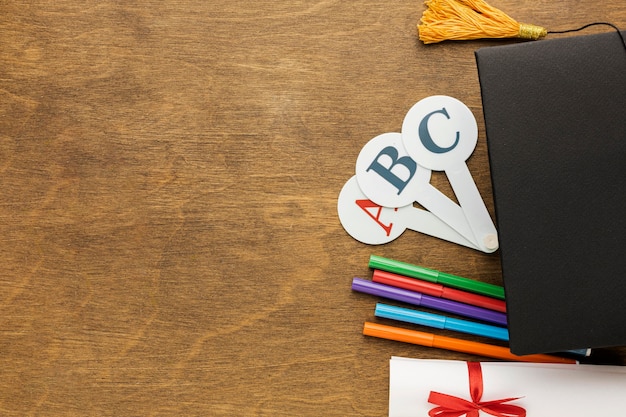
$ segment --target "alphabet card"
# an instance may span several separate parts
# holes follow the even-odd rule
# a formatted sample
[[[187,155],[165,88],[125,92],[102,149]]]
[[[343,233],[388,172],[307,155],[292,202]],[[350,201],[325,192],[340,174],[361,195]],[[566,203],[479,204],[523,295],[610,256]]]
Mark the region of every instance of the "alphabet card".
[[[446,96],[430,96],[416,103],[408,112],[404,120],[401,133],[390,132],[376,136],[364,145],[356,161],[356,174],[344,186],[338,199],[338,212],[341,224],[352,237],[366,244],[380,244],[392,241],[408,229],[436,237],[488,253],[498,250],[497,232],[465,162],[472,153],[477,143],[478,131],[476,121],[469,108],[457,99]],[[459,204],[453,201],[430,184],[431,171],[445,171]],[[412,206],[416,202],[427,210]]]

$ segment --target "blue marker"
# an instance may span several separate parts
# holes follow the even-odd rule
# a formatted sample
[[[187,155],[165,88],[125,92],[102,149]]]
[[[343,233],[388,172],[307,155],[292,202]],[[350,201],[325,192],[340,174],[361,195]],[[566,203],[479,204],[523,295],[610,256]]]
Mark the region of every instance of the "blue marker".
[[[506,328],[479,323],[454,318],[421,311],[377,303],[375,310],[375,315],[379,317],[421,325],[435,328],[455,331],[507,341],[509,340],[508,330]]]
[[[374,316],[400,321],[441,329],[461,332],[505,341],[509,340],[508,330],[506,328],[468,321],[431,313],[378,303],[377,302]],[[590,356],[590,349],[569,350],[565,353],[581,356]]]

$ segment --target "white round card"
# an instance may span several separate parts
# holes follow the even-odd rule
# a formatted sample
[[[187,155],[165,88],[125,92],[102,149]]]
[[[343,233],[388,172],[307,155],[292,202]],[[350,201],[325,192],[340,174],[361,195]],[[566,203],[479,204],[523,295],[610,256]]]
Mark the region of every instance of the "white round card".
[[[357,159],[356,166],[356,175],[359,187],[368,199],[381,206],[392,208],[401,207],[412,204],[416,201],[421,187],[425,186],[430,180],[431,171],[417,164],[408,154],[403,144],[402,135],[398,133],[384,133],[373,138],[363,147]]]
[[[397,222],[402,219],[397,215],[401,209],[383,207],[371,201],[363,193],[359,187],[356,176],[352,176],[344,185],[339,195],[338,202],[338,213],[340,221],[345,230],[355,239],[363,243],[375,245],[387,243],[399,237],[406,228]],[[412,209],[412,205],[406,207]]]
[[[425,98],[410,108],[405,117],[402,127],[402,140],[408,155],[420,165],[431,170],[442,171],[464,162],[472,153],[475,148],[478,137],[478,130],[475,117],[467,106],[457,99],[447,96],[438,95]]]

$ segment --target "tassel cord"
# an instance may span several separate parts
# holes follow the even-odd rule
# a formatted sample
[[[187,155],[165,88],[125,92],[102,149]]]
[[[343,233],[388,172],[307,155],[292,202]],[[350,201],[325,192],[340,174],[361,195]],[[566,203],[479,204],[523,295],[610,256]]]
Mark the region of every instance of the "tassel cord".
[[[594,22],[585,25],[576,29],[572,29],[559,31],[548,31],[548,34],[558,34],[574,32],[580,31],[592,26],[601,25],[609,26],[613,28],[617,33],[620,38],[626,52],[626,41],[619,28],[615,25],[611,23],[607,22]]]

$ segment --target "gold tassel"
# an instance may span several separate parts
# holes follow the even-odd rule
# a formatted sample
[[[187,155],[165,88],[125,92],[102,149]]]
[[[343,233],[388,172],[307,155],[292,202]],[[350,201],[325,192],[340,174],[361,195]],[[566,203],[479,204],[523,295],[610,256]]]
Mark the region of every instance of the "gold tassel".
[[[435,43],[446,40],[467,40],[487,38],[517,38],[535,40],[547,35],[547,30],[539,26],[519,23],[500,10],[491,6],[482,0],[428,0],[424,3],[427,7],[418,25],[419,39],[426,44]]]

